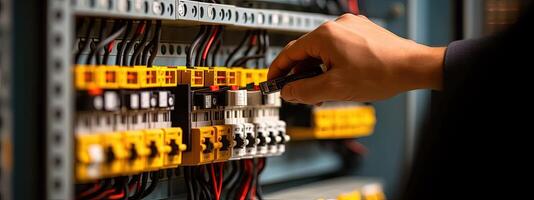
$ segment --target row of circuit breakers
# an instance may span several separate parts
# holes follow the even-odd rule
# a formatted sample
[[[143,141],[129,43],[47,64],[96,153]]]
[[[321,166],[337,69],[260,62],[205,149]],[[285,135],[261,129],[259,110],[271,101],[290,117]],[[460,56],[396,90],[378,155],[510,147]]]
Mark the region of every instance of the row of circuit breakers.
[[[74,81],[77,92],[76,103],[77,112],[75,126],[76,154],[76,180],[82,182],[101,178],[133,174],[180,166],[192,166],[238,159],[281,155],[285,150],[285,143],[291,139],[286,133],[286,125],[284,121],[279,120],[279,110],[281,103],[279,93],[264,95],[258,88],[258,83],[266,80],[267,69],[228,68],[224,67],[197,67],[193,68],[157,66],[150,67],[142,66],[128,67],[110,66],[76,65],[74,71]]]
[[[258,88],[259,83],[267,80],[268,69],[249,68],[245,65],[224,65],[244,67],[192,67],[190,63],[186,66],[172,66],[178,63],[171,62],[165,66],[137,65],[128,66],[97,64],[76,64],[73,71],[76,94],[76,108],[74,129],[75,139],[75,175],[77,183],[85,183],[104,178],[123,176],[184,166],[194,166],[233,160],[275,156],[283,153],[290,138],[286,131],[286,121],[293,139],[303,140],[312,139],[335,139],[361,137],[371,133],[375,123],[374,108],[358,104],[326,104],[320,108],[300,105],[285,105],[282,111],[280,93],[264,94]],[[208,24],[259,30],[273,30],[295,32],[308,32],[333,17],[327,15],[278,10],[257,9],[196,1],[174,0],[117,0],[103,1],[75,0],[72,4],[76,16],[154,20],[158,20],[158,28],[164,21],[164,26],[175,26]],[[261,45],[262,38],[257,35],[258,52],[271,48],[266,41]],[[156,50],[155,56],[165,57],[164,44],[159,55]],[[129,44],[134,44],[137,39],[133,38]],[[88,32],[86,40],[92,35]],[[284,121],[280,120],[280,116],[284,116]],[[170,47],[169,54],[173,54]]]

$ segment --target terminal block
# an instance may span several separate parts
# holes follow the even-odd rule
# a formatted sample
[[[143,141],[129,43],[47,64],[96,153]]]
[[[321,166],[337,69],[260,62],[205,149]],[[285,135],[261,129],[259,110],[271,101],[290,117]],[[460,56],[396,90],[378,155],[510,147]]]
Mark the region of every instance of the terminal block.
[[[348,102],[328,102],[319,107],[289,104],[285,104],[282,115],[284,121],[292,125],[288,132],[295,140],[319,139],[342,139],[363,137],[372,134],[376,122],[376,118],[373,106],[356,103]],[[293,117],[298,111],[298,116],[310,116],[297,118]]]
[[[95,68],[94,66],[86,65],[76,65],[74,69],[74,76],[75,88],[78,90],[86,90],[91,89],[97,87],[96,81]]]
[[[188,84],[192,87],[204,87],[205,79],[204,74],[204,70],[200,69],[192,69],[186,68],[188,69],[181,69],[177,70],[180,71],[181,75],[181,84]]]
[[[120,87],[119,80],[120,67],[116,66],[96,66],[95,68],[94,66],[95,78],[96,86],[103,89],[117,89]]]
[[[217,86],[227,86],[228,84],[228,69],[223,67],[213,67],[215,68],[210,68],[207,72],[205,76],[205,85],[208,86],[214,85]]]

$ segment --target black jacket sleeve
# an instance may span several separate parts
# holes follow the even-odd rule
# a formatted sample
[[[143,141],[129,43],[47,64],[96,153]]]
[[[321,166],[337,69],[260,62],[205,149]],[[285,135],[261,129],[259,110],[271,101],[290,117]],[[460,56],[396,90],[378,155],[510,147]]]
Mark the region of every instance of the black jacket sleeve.
[[[531,94],[534,90],[534,31],[534,11],[531,7],[520,19],[517,23],[504,32],[482,39],[459,41],[450,44],[446,52],[443,75],[443,91],[438,93],[427,122],[420,134],[414,163],[410,169],[407,181],[402,183],[403,188],[400,199],[407,200],[462,199],[527,199],[528,192],[527,185],[520,184],[519,179],[532,174],[533,169],[531,164],[532,152],[534,129],[534,101]]]

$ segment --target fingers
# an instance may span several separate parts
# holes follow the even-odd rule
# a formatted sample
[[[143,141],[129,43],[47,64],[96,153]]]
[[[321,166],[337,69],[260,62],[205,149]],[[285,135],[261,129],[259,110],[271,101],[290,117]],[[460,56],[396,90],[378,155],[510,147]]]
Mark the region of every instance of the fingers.
[[[329,74],[325,73],[314,77],[303,79],[290,83],[283,87],[281,94],[282,98],[287,101],[295,103],[313,104],[314,105],[319,104],[324,101],[332,98],[331,90],[329,88],[328,80]]]
[[[327,40],[326,38],[322,38],[317,32],[319,32],[321,28],[319,28],[303,36],[299,39],[291,42],[283,49],[277,57],[272,63],[270,67],[268,75],[268,79],[273,79],[282,76],[286,75],[297,63],[311,58],[319,59],[321,58],[321,54],[324,44],[323,40]]]

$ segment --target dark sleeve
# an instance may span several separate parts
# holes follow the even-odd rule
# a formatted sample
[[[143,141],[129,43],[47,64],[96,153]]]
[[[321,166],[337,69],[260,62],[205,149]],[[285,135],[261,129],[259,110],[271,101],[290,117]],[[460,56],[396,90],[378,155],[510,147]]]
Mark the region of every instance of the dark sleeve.
[[[450,44],[445,54],[443,77],[443,90],[432,99],[431,113],[427,117],[427,121],[418,137],[418,144],[413,165],[407,171],[407,178],[402,183],[401,200],[478,199],[526,199],[522,192],[512,193],[506,191],[522,191],[517,184],[495,184],[516,182],[518,177],[523,177],[532,170],[523,165],[523,159],[533,156],[529,153],[532,146],[532,115],[534,111],[534,101],[532,93],[534,87],[534,34],[532,26],[534,19],[534,12],[532,8],[514,25],[505,31],[482,39],[457,41]]]

